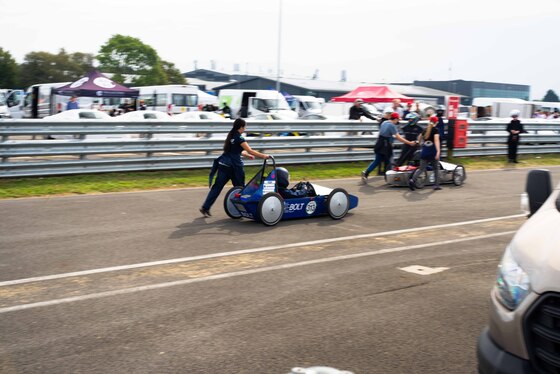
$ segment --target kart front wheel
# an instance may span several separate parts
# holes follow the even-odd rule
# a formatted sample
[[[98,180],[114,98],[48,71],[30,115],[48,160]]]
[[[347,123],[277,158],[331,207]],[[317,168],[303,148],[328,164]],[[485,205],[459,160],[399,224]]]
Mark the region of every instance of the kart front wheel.
[[[427,171],[422,171],[418,169],[414,171],[413,175],[414,185],[416,189],[420,189],[424,188],[428,180],[428,178]]]
[[[235,196],[238,193],[244,188],[240,186],[235,186],[228,191],[224,199],[224,209],[226,213],[230,218],[237,219],[242,217],[241,213],[239,211],[233,203],[232,200]]]
[[[347,213],[349,209],[349,198],[348,194],[344,189],[340,188],[336,188],[329,194],[326,201],[327,207],[327,211],[331,218],[338,220],[344,217]]]
[[[257,209],[257,213],[262,223],[268,226],[272,226],[277,224],[281,219],[283,215],[284,211],[284,202],[282,197],[278,193],[270,192],[265,194],[259,203]]]
[[[452,180],[455,186],[461,186],[466,178],[466,172],[463,166],[462,165],[458,165],[454,170],[452,176]]]

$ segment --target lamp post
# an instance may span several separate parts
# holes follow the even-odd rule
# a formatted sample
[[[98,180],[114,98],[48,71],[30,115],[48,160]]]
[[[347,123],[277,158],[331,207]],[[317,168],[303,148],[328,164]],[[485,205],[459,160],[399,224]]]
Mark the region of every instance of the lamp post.
[[[282,4],[283,0],[279,0],[279,9],[278,30],[278,40],[277,61],[277,72],[276,91],[280,92],[280,68],[281,46],[281,40],[282,18]]]

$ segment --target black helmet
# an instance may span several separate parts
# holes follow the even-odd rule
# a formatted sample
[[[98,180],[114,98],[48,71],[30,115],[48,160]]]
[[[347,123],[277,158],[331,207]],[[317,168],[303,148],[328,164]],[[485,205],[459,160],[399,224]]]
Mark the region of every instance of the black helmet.
[[[289,186],[290,182],[290,175],[287,169],[282,167],[278,167],[277,169],[276,167],[277,182],[279,187],[282,188],[286,188]]]

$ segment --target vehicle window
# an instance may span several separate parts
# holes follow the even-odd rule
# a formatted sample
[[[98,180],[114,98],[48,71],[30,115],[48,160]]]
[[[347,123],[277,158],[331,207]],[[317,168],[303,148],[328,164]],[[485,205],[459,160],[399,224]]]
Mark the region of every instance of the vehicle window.
[[[94,112],[80,112],[79,114],[79,118],[82,119],[101,119],[100,115]]]
[[[206,114],[201,114],[200,117],[202,119],[206,119],[204,120],[210,119]]]
[[[309,109],[321,109],[321,107],[320,103],[316,102],[307,101],[306,104]]]
[[[0,93],[0,105],[6,105],[6,101],[5,94],[1,92]]]
[[[107,105],[116,106],[121,104],[121,98],[103,98],[103,105]]]
[[[193,107],[197,105],[198,99],[197,95],[191,94],[172,94],[172,104],[176,106],[186,106]]]
[[[157,119],[157,117],[155,113],[144,113],[144,119]]]

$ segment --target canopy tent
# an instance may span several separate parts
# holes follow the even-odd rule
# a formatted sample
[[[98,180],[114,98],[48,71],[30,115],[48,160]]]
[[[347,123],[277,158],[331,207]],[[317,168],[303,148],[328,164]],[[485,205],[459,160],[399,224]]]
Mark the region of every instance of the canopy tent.
[[[336,102],[353,102],[357,99],[361,99],[365,102],[375,103],[390,102],[395,99],[400,99],[404,103],[410,103],[414,102],[414,99],[395,92],[386,86],[361,86],[344,95],[332,98],[331,101]]]
[[[61,87],[52,90],[54,94],[66,96],[91,97],[111,97],[115,98],[134,97],[139,97],[139,90],[135,90],[121,85],[111,80],[99,72],[94,70],[83,77],[76,81]]]

